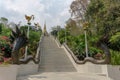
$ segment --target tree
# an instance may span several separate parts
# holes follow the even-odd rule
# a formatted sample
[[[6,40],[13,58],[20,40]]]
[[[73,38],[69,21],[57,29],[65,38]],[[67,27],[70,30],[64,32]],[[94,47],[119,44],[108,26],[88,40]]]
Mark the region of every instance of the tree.
[[[76,20],[74,20],[70,18],[66,23],[66,27],[65,25],[67,31],[71,32],[70,33],[70,35],[76,36],[80,34],[81,34],[81,30],[80,29],[77,25],[75,21]]]
[[[53,27],[52,28],[51,34],[55,37],[57,37],[59,33],[59,32],[61,29],[62,28],[58,25]]]
[[[0,35],[2,32],[2,23],[0,23]]]
[[[119,40],[118,35],[120,31],[120,1],[118,0],[90,0],[90,3],[89,0],[76,0],[74,1],[73,1],[70,7],[70,8],[72,19],[74,19],[76,23],[77,23],[79,27],[81,26],[83,28],[83,23],[88,22],[89,24],[89,28],[87,30],[91,33],[90,35],[89,42],[90,46],[98,47],[103,50],[106,55],[106,60],[105,58],[106,63],[110,63],[110,53],[109,48],[113,49],[113,46],[115,49],[115,47],[119,48],[118,44],[117,44]],[[82,29],[80,30],[83,31],[83,29]],[[114,44],[115,46],[111,45]],[[92,44],[90,44],[91,43],[92,41]],[[83,33],[81,32],[81,34]],[[96,46],[95,44],[96,42]],[[115,45],[116,44],[118,45]]]
[[[110,62],[110,55],[109,46],[110,42],[109,41],[111,37],[112,36],[116,34],[116,33],[120,31],[120,26],[119,28],[120,24],[119,22],[120,20],[120,1],[117,2],[109,0],[91,0],[90,5],[89,3],[88,8],[86,12],[86,18],[89,22],[90,20],[91,28],[92,30],[93,28],[93,32],[98,33],[96,34],[94,34],[94,36],[96,35],[97,39],[98,37],[97,45],[103,49],[106,53],[108,57],[107,58],[109,64]]]
[[[0,19],[0,23],[3,23],[5,27],[7,25],[8,21],[8,19],[4,17],[1,17]]]
[[[84,13],[86,12],[87,6],[89,2],[88,0],[76,0],[72,2],[70,6],[70,8],[71,16],[77,19],[77,20],[82,19],[84,19]]]

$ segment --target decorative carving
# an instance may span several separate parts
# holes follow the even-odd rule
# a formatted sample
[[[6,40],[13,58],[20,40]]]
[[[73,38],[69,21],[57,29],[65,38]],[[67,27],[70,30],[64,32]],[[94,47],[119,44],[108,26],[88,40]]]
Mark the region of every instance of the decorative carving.
[[[10,36],[10,40],[13,45],[12,54],[13,65],[14,64],[19,64],[19,52],[20,48],[21,48],[27,45],[28,41],[28,39],[24,30],[22,33],[19,28],[18,28],[16,24],[16,28],[14,32],[13,30],[12,33]]]
[[[32,18],[34,21],[34,15],[29,16],[25,15],[25,19],[27,20],[29,25],[32,24],[30,22]]]

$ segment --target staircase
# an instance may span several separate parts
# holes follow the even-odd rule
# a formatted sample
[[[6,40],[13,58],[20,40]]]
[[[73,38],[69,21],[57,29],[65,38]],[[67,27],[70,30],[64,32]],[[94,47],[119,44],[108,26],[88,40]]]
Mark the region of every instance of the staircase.
[[[73,65],[71,61],[69,59],[65,53],[65,51],[57,46],[57,45],[53,39],[49,37],[44,37],[43,41],[41,57],[41,61],[39,69],[40,72],[76,72],[76,70]]]
[[[108,78],[105,77],[107,76],[103,76],[92,74],[84,74],[78,73],[72,63],[69,59],[64,50],[64,49],[58,47],[56,43],[53,38],[49,37],[44,37],[43,41],[41,45],[41,59],[38,69],[39,72],[36,74],[23,76],[19,76],[18,75],[17,80],[111,80]]]

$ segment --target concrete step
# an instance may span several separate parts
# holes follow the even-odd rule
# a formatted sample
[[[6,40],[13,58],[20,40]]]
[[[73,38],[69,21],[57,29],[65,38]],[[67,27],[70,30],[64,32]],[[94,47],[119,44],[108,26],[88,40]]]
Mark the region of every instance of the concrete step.
[[[39,69],[40,72],[73,72],[71,71],[75,72],[76,70],[73,65],[72,62],[71,62],[63,49],[58,47],[54,40],[49,37],[44,37],[44,39],[42,45],[43,45],[42,50],[41,57],[41,61]]]
[[[75,72],[49,72],[45,73],[41,73],[34,75],[22,76],[17,78],[17,80],[112,80],[112,79],[105,77],[107,76],[103,76],[92,74],[83,74]]]

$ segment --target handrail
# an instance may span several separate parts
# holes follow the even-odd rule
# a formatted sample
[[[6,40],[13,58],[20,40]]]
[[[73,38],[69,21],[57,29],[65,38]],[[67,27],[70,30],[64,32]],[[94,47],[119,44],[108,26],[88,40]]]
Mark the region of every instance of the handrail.
[[[40,52],[41,48],[40,47],[43,39],[43,35],[41,35],[39,43],[37,50],[36,56],[35,57],[36,61],[39,61],[40,59],[39,60],[40,56]]]
[[[60,48],[62,44],[60,42],[57,37],[55,37],[52,35],[50,35],[57,43]]]
[[[59,40],[58,39],[57,37],[56,40],[56,41],[59,47],[61,46],[61,44]]]
[[[85,64],[87,62],[91,62],[95,64],[105,64],[104,60],[95,60],[95,59],[91,57],[87,57],[82,61],[78,60],[78,59],[70,49],[65,43],[63,45],[70,54],[73,59],[75,62],[75,63],[80,64]]]
[[[78,62],[78,60],[76,56],[74,54],[66,44],[65,42],[63,45],[65,48],[69,53],[76,63]]]

